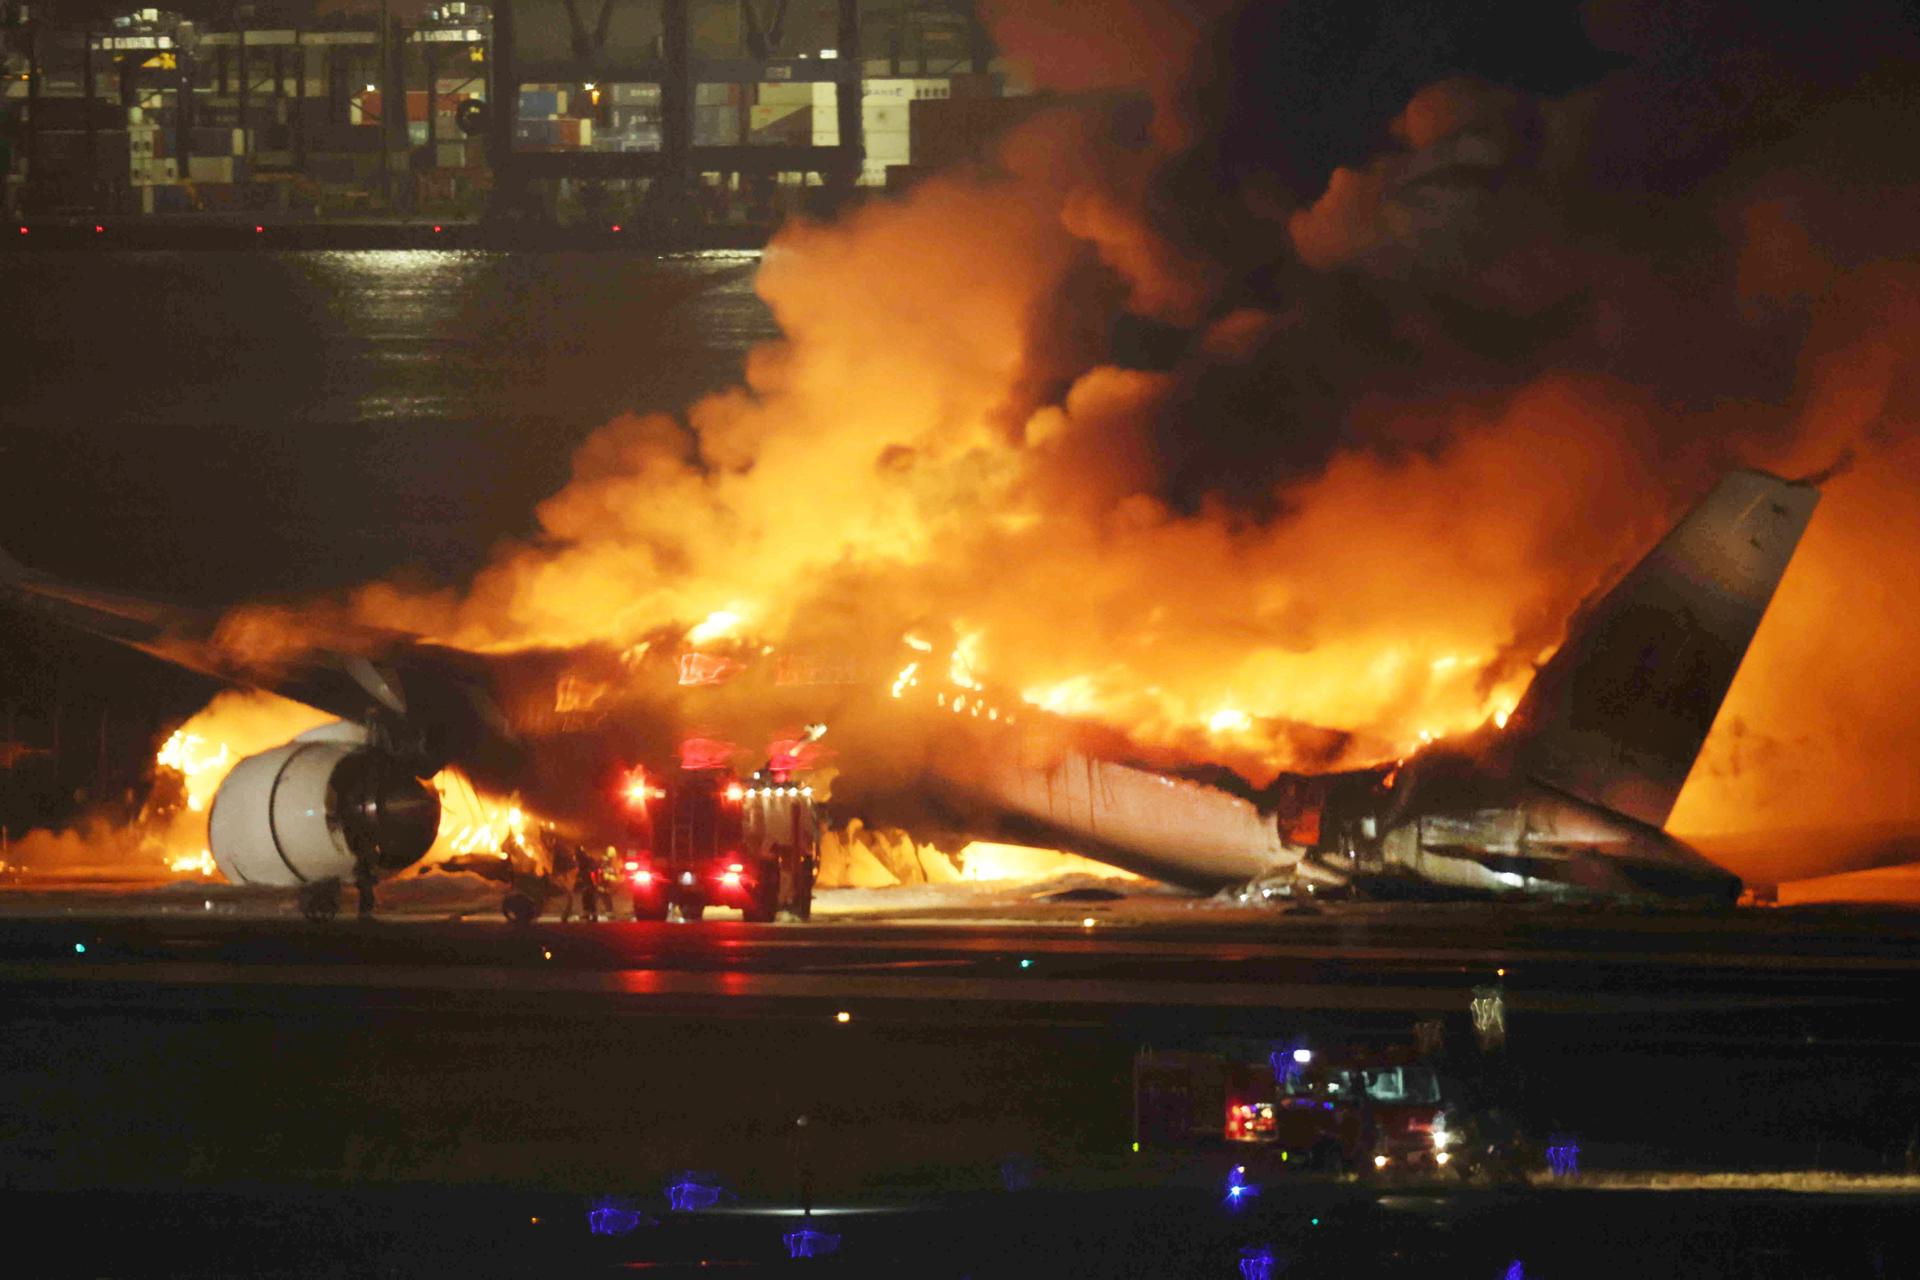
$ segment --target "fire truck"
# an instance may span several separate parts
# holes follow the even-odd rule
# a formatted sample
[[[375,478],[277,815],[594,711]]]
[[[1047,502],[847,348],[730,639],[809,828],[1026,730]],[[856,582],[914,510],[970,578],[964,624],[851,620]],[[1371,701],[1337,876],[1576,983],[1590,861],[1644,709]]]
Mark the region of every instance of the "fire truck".
[[[811,786],[788,774],[760,773],[744,778],[726,769],[683,770],[662,777],[634,769],[624,787],[628,838],[621,869],[631,893],[635,919],[698,921],[709,906],[739,909],[747,922],[808,921],[818,861],[821,814]]]
[[[1228,1151],[1243,1166],[1257,1163],[1271,1172],[1294,1165],[1336,1173],[1436,1171],[1451,1163],[1456,1136],[1447,1127],[1440,1081],[1433,1069],[1410,1050],[1320,1052],[1304,1046],[1262,1046],[1263,1052],[1242,1048],[1213,1053],[1142,1050],[1135,1060],[1135,1141],[1148,1148]]]

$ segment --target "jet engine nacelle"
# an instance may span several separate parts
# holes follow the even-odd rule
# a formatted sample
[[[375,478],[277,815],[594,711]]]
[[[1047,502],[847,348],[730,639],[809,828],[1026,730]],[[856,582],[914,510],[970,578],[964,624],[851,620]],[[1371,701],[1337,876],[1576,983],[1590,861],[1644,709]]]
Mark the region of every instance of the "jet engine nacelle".
[[[280,747],[246,758],[233,768],[216,793],[209,817],[209,848],[216,865],[231,883],[287,887],[354,876],[356,849],[368,850],[383,875],[409,866],[427,853],[437,834],[441,808],[437,791],[393,756],[369,745],[363,729],[342,722],[310,731]]]

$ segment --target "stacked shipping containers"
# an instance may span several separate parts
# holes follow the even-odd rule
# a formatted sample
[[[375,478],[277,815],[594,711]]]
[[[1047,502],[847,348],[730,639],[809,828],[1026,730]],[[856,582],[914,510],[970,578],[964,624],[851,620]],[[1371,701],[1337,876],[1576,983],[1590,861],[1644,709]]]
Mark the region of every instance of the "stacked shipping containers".
[[[859,182],[866,186],[886,186],[888,167],[911,164],[910,126],[912,101],[948,99],[954,90],[949,78],[866,79],[862,99],[862,126],[865,158]],[[839,120],[835,106],[838,85],[818,81],[808,87],[812,90],[812,141],[814,145],[831,146],[840,144]]]

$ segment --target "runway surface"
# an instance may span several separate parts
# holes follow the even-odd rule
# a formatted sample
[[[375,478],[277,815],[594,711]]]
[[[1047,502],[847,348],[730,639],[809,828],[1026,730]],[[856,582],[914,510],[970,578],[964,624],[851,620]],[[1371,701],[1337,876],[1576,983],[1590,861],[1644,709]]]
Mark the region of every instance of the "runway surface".
[[[474,876],[444,876],[383,887],[380,918],[315,925],[297,917],[289,896],[213,885],[11,887],[0,895],[0,981],[80,988],[101,984],[270,992],[278,987],[448,994],[497,1000],[596,1000],[623,1013],[693,1010],[727,1018],[858,1000],[935,1005],[943,1019],[1034,1006],[1208,1011],[1218,1017],[1283,1008],[1303,1013],[1432,1016],[1460,1011],[1476,986],[1498,984],[1514,1017],[1647,1019],[1704,1032],[1738,1015],[1743,1035],[1820,1024],[1890,1043],[1920,1038],[1893,1010],[1906,1004],[1920,968],[1920,913],[1837,909],[1688,911],[1574,910],[1541,906],[1327,904],[1301,908],[1250,907],[1152,892],[965,886],[823,891],[813,924],[749,926],[727,911],[691,925],[613,920],[512,928],[497,916],[498,889]]]
[[[1903,1240],[1919,1182],[1898,1175],[1920,1121],[1915,994],[1920,918],[1823,909],[1631,914],[1530,907],[1330,904],[1305,913],[1141,893],[1054,899],[1014,886],[824,892],[811,925],[503,922],[490,884],[446,875],[384,888],[381,921],[308,924],[286,898],[211,886],[8,885],[0,898],[0,1181],[45,1240],[67,1246],[104,1212],[148,1243],[144,1250],[79,1249],[73,1274],[305,1273],[316,1256],[345,1268],[597,1275],[641,1263],[665,1275],[776,1263],[805,1203],[819,1228],[848,1240],[842,1273],[889,1275],[1235,1275],[1244,1249],[1274,1248],[1298,1276],[1444,1274],[1529,1276],[1715,1274],[1870,1274],[1914,1260]],[[1267,1045],[1405,1046],[1417,1020],[1438,1019],[1455,1060],[1473,1056],[1469,1000],[1501,991],[1509,1036],[1497,1072],[1528,1133],[1579,1149],[1583,1179],[1517,1191],[1266,1174],[1248,1212],[1221,1212],[1220,1180],[1239,1152],[1133,1147],[1133,1065],[1141,1050],[1263,1054]],[[616,1242],[585,1232],[587,1210],[617,1192],[652,1225]],[[672,1214],[667,1189],[692,1173],[724,1191],[714,1214]]]

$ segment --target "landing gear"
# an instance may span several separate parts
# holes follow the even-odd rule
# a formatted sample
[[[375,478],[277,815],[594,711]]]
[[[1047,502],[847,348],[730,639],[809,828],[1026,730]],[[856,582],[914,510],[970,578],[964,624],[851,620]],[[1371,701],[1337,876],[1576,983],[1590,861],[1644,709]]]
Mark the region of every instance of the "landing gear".
[[[333,920],[338,915],[341,905],[342,885],[339,879],[329,879],[304,885],[299,891],[298,903],[301,914],[311,923],[324,923]]]
[[[507,895],[502,904],[503,914],[509,923],[522,927],[530,926],[539,915],[539,907],[532,897],[524,893],[516,892]]]

